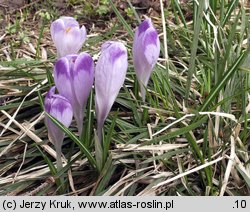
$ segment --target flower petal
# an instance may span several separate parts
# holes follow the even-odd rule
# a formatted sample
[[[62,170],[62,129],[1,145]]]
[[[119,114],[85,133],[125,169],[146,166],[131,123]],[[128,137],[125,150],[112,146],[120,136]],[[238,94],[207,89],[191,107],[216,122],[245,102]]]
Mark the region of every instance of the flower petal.
[[[63,16],[59,18],[63,21],[66,28],[71,27],[78,27],[79,29],[79,24],[73,17]]]
[[[56,95],[53,95],[53,99],[50,112],[51,116],[53,116],[54,117],[64,125],[67,127],[69,127],[71,123],[73,115],[73,110],[69,101],[64,97],[58,94],[54,94]]]
[[[122,43],[118,42],[106,42],[102,47],[101,55],[98,61],[96,66],[95,77],[95,84],[96,94],[95,98],[96,106],[97,120],[98,118],[99,125],[102,125],[108,114],[124,82],[126,74],[128,64],[127,57],[127,51],[125,47]]]
[[[57,46],[61,41],[60,41],[56,39],[56,35],[59,34],[64,33],[65,29],[65,27],[64,22],[60,19],[55,20],[57,21],[52,22],[50,29],[51,34],[54,44],[55,42],[56,48]]]
[[[73,101],[73,94],[71,86],[70,66],[69,63],[68,59],[65,57],[64,57],[56,61],[54,68],[54,76],[55,84],[60,94],[61,95],[65,97],[72,103]]]
[[[53,88],[52,86],[46,95],[45,98],[45,111],[49,113],[50,113],[51,108],[51,104],[52,98],[55,93],[55,91],[56,87],[54,85]]]
[[[61,46],[59,50],[60,57],[67,56],[65,55],[77,53],[81,48],[83,44],[86,39],[86,30],[83,30],[86,28],[80,28],[82,29],[77,28],[73,28],[69,31],[64,33],[63,35],[59,34],[58,37],[59,35],[58,40],[63,39],[63,43],[61,43]]]
[[[88,97],[92,88],[94,80],[94,64],[93,60],[89,54],[85,53],[81,53],[77,58],[75,62],[74,70],[71,74],[72,79],[72,83],[76,98],[80,106],[80,107],[84,107],[87,103]]]
[[[45,111],[55,118],[67,127],[71,124],[72,119],[73,115],[73,111],[71,105],[67,99],[60,95],[56,94],[54,94],[55,88],[56,87],[52,87],[46,96],[45,101],[45,105],[50,105],[49,111],[48,111],[45,106]],[[51,140],[56,146],[56,149],[60,147],[62,143],[64,138],[64,134],[62,130],[57,127],[46,115],[45,117],[45,123],[48,129],[49,136]]]
[[[81,48],[87,36],[85,27],[83,26],[80,28],[78,23],[74,18],[70,17],[61,17],[61,18],[53,22],[51,26],[51,35],[56,47],[58,52],[58,56],[61,57],[65,56],[69,54],[76,54]]]
[[[87,103],[88,97],[92,88],[94,79],[94,64],[93,60],[89,54],[85,53],[81,53],[80,55],[72,54],[62,58],[57,61],[55,65],[55,82],[60,94],[70,100],[74,113],[74,116],[76,120],[79,134],[81,134],[82,130],[84,109]]]
[[[160,43],[157,32],[154,28],[149,28],[145,33],[143,39],[143,43],[145,44],[143,47],[143,51],[146,59],[150,66],[153,68],[153,67],[156,63],[158,58],[159,58],[160,50]]]
[[[145,20],[139,25],[138,30],[138,36],[140,36],[140,34],[146,32],[148,28],[153,27],[152,23],[150,18],[149,18]]]
[[[75,103],[73,104],[77,106],[74,107],[74,114],[77,124],[79,134],[83,133],[82,132],[82,131],[84,112],[88,99],[91,90],[93,85],[94,77],[94,64],[93,60],[89,54],[85,53],[81,53],[75,60],[69,63],[73,64],[73,69],[71,69],[72,88],[74,92]]]
[[[133,61],[136,74],[137,77],[140,85],[141,95],[144,102],[145,100],[145,95],[146,91],[145,88],[147,85],[151,74],[159,56],[160,52],[160,43],[156,29],[154,28],[152,24],[151,19],[146,19],[145,21],[141,23],[139,27],[136,30],[134,38],[133,47]]]

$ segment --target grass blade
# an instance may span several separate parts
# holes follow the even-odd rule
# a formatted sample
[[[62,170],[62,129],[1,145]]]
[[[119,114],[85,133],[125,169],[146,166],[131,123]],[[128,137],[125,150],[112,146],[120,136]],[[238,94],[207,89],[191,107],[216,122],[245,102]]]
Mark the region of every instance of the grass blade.
[[[85,155],[88,159],[93,168],[97,168],[97,166],[96,162],[93,157],[91,153],[89,151],[84,145],[72,132],[56,119],[49,114],[47,112],[46,114],[57,127],[59,128],[69,137],[78,145],[81,150]]]
[[[222,80],[217,83],[214,88],[213,88],[203,104],[202,105],[199,110],[201,112],[207,110],[208,107],[216,97],[222,88],[226,83],[238,69],[238,68],[241,63],[245,58],[248,55],[249,51],[250,50],[247,50],[240,55],[235,62],[225,74],[222,78]]]

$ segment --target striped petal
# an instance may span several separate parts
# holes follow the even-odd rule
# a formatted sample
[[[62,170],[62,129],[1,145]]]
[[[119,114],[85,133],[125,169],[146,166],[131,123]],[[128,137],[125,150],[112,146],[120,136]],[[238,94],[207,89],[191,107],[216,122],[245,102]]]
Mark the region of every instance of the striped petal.
[[[107,42],[103,44],[101,54],[96,66],[95,77],[95,85],[96,95],[95,97],[96,111],[98,123],[98,130],[99,138],[101,141],[101,130],[103,126],[105,120],[124,82],[128,65],[127,51],[125,47],[122,43],[118,42]]]
[[[156,29],[154,28],[152,24],[151,19],[146,19],[146,20],[142,22],[136,30],[134,38],[133,47],[133,61],[136,74],[137,77],[139,82],[141,93],[141,95],[144,102],[145,100],[146,92],[145,88],[147,85],[151,74],[159,56],[160,52],[160,43]]]
[[[86,39],[87,35],[86,33],[86,29],[83,25],[80,29],[78,22],[73,18],[71,17],[60,17],[62,18],[58,19],[51,24],[51,33],[52,39],[57,49],[59,58],[70,54],[76,54],[81,48]]]
[[[73,111],[70,102],[64,97],[55,93],[55,87],[52,87],[49,91],[45,98],[45,111],[55,118],[60,122],[67,127],[69,127],[71,123],[73,115]],[[45,125],[46,123],[48,129],[49,135],[52,141],[57,147],[61,145],[63,141],[64,137],[64,133],[46,116],[45,117]]]

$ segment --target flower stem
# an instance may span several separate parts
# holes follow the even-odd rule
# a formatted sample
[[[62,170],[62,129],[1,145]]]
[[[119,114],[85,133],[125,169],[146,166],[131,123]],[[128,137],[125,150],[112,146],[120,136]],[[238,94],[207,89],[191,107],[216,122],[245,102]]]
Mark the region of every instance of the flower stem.
[[[83,112],[79,112],[79,114],[75,115],[75,117],[77,124],[78,132],[80,139],[83,133]]]
[[[100,120],[99,122],[98,120],[97,129],[97,133],[100,144],[102,144],[103,140],[102,142],[103,135],[102,137],[102,129],[104,125],[104,120]]]
[[[61,152],[61,146],[55,145],[56,151],[56,159],[57,169],[57,173],[61,171],[63,167],[62,163]],[[60,183],[60,187],[61,187],[59,191],[61,195],[62,194],[63,194],[65,190],[64,179],[65,178],[61,175],[59,178]]]
[[[58,147],[57,145],[56,150],[56,157],[57,171],[59,172],[61,170],[63,166],[62,166],[61,151],[61,147]]]
[[[144,85],[140,82],[139,83],[140,89],[142,101],[145,103],[146,95],[146,89]]]

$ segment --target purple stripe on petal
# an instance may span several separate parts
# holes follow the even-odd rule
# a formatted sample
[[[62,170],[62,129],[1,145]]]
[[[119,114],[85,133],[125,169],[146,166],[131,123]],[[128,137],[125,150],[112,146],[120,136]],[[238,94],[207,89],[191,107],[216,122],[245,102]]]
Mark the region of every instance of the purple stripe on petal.
[[[142,33],[146,31],[146,30],[152,26],[151,19],[147,19],[145,20],[139,25],[138,30],[139,33],[138,36]]]
[[[54,93],[53,98],[56,98],[60,100],[61,101],[67,102],[70,103],[68,99],[63,96],[59,94],[55,94]]]
[[[159,56],[160,50],[160,45],[158,36],[157,31],[153,28],[149,28],[146,32],[143,39],[143,43],[146,45],[143,45],[143,53],[145,57],[146,61],[144,62],[147,63],[150,65],[151,69],[153,69],[153,67],[156,63]]]
[[[54,69],[54,78],[55,84],[60,94],[61,95],[68,99],[71,103],[73,106],[73,93],[71,84],[70,67],[68,59],[65,57],[63,57],[56,62]]]
[[[55,90],[56,88],[54,85],[53,88],[52,86],[46,95],[45,98],[45,104],[44,102],[45,107],[45,111],[49,113],[50,113],[51,107],[53,96],[55,94]]]
[[[123,56],[124,54],[125,56],[125,51],[124,51],[119,48],[112,48],[110,51],[110,60],[113,64],[117,59],[118,61],[119,57]]]
[[[66,58],[62,58],[58,60],[57,60],[55,64],[55,73],[57,76],[58,77],[60,75],[65,75],[69,77],[69,69],[68,65],[69,67],[68,60]]]
[[[53,96],[53,101],[52,101],[50,114],[55,118],[62,123],[68,128],[72,120],[73,115],[73,111],[71,105],[68,100],[61,96],[57,94]]]
[[[105,42],[102,46],[102,52],[106,52],[107,50],[108,54],[107,53],[104,55],[107,55],[111,63],[114,63],[116,61],[122,56],[126,54],[126,50],[125,46],[121,43],[112,41],[109,41]]]
[[[65,99],[59,98],[57,97],[56,101],[58,102],[53,102],[53,109],[56,110],[62,114],[63,114],[64,111],[68,108],[69,108],[69,102],[64,100]]]
[[[52,22],[51,27],[50,29],[53,41],[55,42],[55,36],[58,32],[59,33],[63,32],[65,28],[64,26],[64,22],[62,20],[58,19],[56,21]]]
[[[145,33],[143,40],[143,44],[146,45],[154,44],[157,45],[158,38],[158,34],[156,30],[153,28],[149,28]]]
[[[61,113],[62,115],[63,113],[64,112],[66,108],[64,103],[61,101],[59,102],[58,103],[54,105],[54,109]]]
[[[85,53],[81,53],[78,57],[76,63],[75,62],[75,67],[74,72],[85,71],[90,73],[93,72],[94,67],[94,63],[92,58],[89,54]],[[75,75],[76,74],[73,74],[73,78]]]

